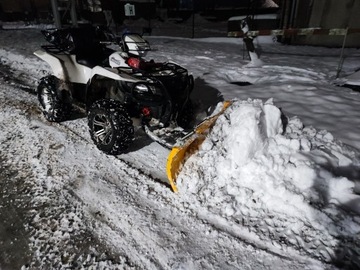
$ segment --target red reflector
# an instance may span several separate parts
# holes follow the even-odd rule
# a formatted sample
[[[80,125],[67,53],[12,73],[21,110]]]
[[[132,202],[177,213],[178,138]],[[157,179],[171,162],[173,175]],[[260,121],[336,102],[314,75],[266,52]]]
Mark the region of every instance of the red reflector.
[[[142,114],[145,116],[150,116],[151,112],[150,108],[146,107],[145,106],[142,110]]]
[[[127,64],[131,67],[137,69],[139,69],[140,65],[140,60],[138,58],[134,58],[132,57],[127,59]]]

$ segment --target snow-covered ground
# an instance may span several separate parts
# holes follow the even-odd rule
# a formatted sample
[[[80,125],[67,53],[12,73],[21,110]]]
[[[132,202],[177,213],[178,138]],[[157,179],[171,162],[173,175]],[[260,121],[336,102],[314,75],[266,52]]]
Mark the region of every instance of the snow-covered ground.
[[[338,267],[360,269],[360,93],[338,85],[346,83],[345,77],[359,69],[360,52],[355,49],[347,49],[340,79],[335,79],[341,49],[303,46],[287,46],[263,40],[256,41],[263,65],[252,65],[243,53],[243,44],[240,39],[224,38],[206,38],[200,39],[172,38],[160,35],[147,37],[154,49],[146,58],[159,61],[172,60],[185,66],[195,76],[195,87],[192,99],[197,106],[199,118],[206,116],[206,111],[224,100],[233,99],[234,103],[218,121],[199,151],[188,159],[178,178],[179,193],[174,195],[166,184],[165,167],[168,150],[151,141],[140,131],[136,134],[137,140],[128,152],[116,157],[106,155],[98,151],[89,138],[86,118],[81,117],[58,124],[46,122],[38,107],[34,90],[38,80],[49,72],[47,65],[31,53],[44,43],[39,30],[0,31],[0,143],[0,181],[1,191],[0,216],[4,221],[0,231],[0,267],[8,268],[39,269],[61,268],[126,269],[331,269]],[[11,231],[5,237],[3,231]]]

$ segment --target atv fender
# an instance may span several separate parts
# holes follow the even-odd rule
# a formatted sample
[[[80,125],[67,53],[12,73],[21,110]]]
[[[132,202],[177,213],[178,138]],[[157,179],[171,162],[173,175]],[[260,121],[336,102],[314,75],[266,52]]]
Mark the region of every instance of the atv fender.
[[[139,81],[130,76],[124,73],[125,74],[120,74],[116,69],[106,68],[99,66],[95,66],[92,70],[90,80],[95,76],[98,75],[115,80],[131,82],[136,82]]]
[[[61,80],[65,80],[64,68],[60,60],[45,51],[41,49],[36,51],[35,50],[34,55],[35,55],[49,64],[53,72],[53,75],[59,79]]]
[[[67,54],[57,54],[55,56],[48,52],[44,50],[36,50],[34,54],[49,64],[52,70],[53,75],[59,79],[66,82],[75,83],[86,84],[90,78],[92,70],[88,67],[77,63],[75,55]]]

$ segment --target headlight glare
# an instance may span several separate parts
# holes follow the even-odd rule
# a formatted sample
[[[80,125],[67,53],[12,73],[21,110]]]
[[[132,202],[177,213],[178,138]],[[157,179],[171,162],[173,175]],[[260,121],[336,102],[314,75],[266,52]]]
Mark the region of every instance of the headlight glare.
[[[138,84],[136,85],[134,90],[140,93],[144,93],[149,92],[149,89],[147,85],[143,84]]]

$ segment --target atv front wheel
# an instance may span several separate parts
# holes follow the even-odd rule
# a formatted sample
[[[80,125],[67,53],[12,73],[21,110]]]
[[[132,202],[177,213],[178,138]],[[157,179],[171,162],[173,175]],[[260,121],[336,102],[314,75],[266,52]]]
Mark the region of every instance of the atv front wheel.
[[[98,149],[108,154],[117,155],[126,150],[133,140],[134,136],[134,130],[132,121],[126,110],[119,101],[108,99],[101,99],[93,103],[89,109],[88,114],[88,124],[91,137]]]
[[[59,96],[58,91],[59,79],[51,75],[41,79],[39,85],[37,89],[38,100],[39,100],[42,111],[46,119],[51,122],[60,122],[68,119],[71,113],[71,104],[63,101]]]

